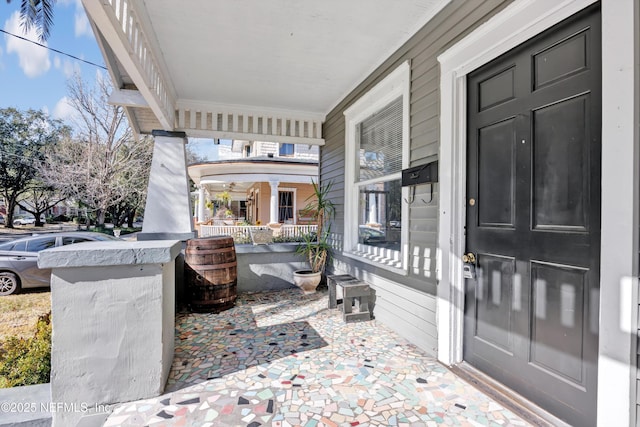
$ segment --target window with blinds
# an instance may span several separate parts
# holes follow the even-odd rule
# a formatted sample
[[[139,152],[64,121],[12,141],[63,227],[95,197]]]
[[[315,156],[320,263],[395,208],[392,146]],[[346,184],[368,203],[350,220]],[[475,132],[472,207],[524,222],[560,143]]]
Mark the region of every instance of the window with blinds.
[[[345,110],[345,152],[344,247],[343,254],[404,275],[408,267],[408,254],[406,249],[409,235],[406,219],[409,213],[408,204],[402,201],[408,194],[401,184],[402,170],[409,165],[409,125],[410,65],[408,61],[401,64],[393,71]]]
[[[399,97],[356,125],[356,133],[358,141],[358,154],[356,180],[359,194],[357,211],[359,224],[358,243],[365,245],[395,250],[400,250],[401,238],[399,230],[390,224],[401,224],[401,182],[398,175],[402,171],[403,137],[403,108],[402,97]]]
[[[403,110],[402,97],[399,97],[382,109],[358,124],[356,130],[359,141],[359,158],[358,181],[365,181],[402,171],[402,144]]]

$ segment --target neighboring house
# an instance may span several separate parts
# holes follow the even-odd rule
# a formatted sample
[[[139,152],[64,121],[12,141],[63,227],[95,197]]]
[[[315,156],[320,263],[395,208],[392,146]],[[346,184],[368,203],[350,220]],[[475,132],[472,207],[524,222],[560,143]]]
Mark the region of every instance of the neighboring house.
[[[312,181],[318,182],[318,160],[279,156],[252,156],[247,158],[214,161],[193,164],[188,167],[189,176],[198,188],[198,196],[195,205],[194,215],[199,223],[207,222],[231,225],[238,221],[244,221],[254,224],[280,223],[285,224],[301,224],[309,221],[306,215],[303,211],[308,199],[313,193]],[[223,215],[216,215],[206,208],[207,202],[214,201],[226,191],[232,199],[228,207],[232,214],[227,218]]]
[[[116,87],[110,102],[124,105],[136,132],[155,134],[155,150],[142,238],[186,239],[193,235],[183,142],[187,136],[320,146],[320,183],[331,183],[337,215],[332,227],[336,243],[333,271],[355,275],[370,283],[376,294],[375,317],[445,363],[479,371],[569,423],[582,426],[640,425],[636,409],[638,309],[640,63],[640,6],[637,0],[452,0],[303,2],[296,9],[280,2],[152,2],[83,0]],[[438,179],[412,186],[408,168],[434,167],[438,161]],[[360,228],[377,230],[377,239],[364,241]],[[249,155],[251,144],[237,143]]]

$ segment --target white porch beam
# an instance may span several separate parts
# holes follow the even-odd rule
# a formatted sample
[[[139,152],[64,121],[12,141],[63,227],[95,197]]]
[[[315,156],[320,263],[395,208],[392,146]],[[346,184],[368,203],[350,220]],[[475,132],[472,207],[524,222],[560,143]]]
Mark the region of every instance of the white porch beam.
[[[186,133],[189,137],[200,138],[207,138],[241,140],[252,140],[285,143],[324,146],[326,141],[322,138],[304,138],[284,136],[277,136],[269,134],[261,134],[218,131],[182,128],[177,128],[177,130]]]
[[[122,106],[129,107],[143,107],[149,108],[149,104],[143,96],[138,90],[122,89],[118,90],[114,89],[109,97],[108,102],[109,104]]]
[[[201,177],[200,181],[200,185],[232,182],[268,182],[275,178],[275,174],[226,174],[224,175],[214,175]],[[278,177],[280,182],[287,183],[311,184],[313,180],[317,180],[317,176],[307,176],[295,175],[279,174]]]
[[[108,2],[91,0],[82,0],[85,10],[94,22],[116,57],[145,99],[164,129],[169,131],[174,130],[175,98],[162,71],[143,30],[139,24],[139,20],[133,11],[129,2],[125,0],[113,0]]]
[[[194,137],[226,139],[251,141],[256,140],[309,145],[324,145],[324,140],[322,136],[322,126],[325,116],[321,114],[257,106],[243,105],[231,105],[189,100],[178,100],[176,108],[177,130],[184,132],[189,136]]]

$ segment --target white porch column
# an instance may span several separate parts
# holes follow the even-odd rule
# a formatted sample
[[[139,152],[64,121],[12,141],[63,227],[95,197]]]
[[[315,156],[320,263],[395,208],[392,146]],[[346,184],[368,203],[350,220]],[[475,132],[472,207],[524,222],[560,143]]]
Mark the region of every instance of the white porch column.
[[[270,181],[269,183],[271,187],[270,210],[270,219],[269,223],[278,223],[278,189],[279,181]]]
[[[198,209],[197,215],[197,219],[200,223],[201,222],[205,220],[205,193],[204,186],[200,185],[199,188]]]
[[[185,144],[187,135],[183,132],[153,131],[154,141],[154,148],[145,211],[145,218],[142,232],[138,234],[138,240],[185,240],[195,237],[192,216],[191,199],[189,189]]]

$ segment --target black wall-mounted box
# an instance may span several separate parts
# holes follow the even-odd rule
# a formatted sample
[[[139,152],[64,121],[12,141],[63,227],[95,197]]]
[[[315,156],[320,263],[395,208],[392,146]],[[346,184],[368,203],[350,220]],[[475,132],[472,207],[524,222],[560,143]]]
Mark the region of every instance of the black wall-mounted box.
[[[410,186],[438,182],[438,161],[435,161],[422,165],[406,169],[402,171],[402,186]]]

